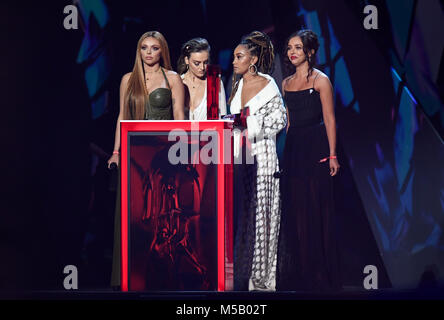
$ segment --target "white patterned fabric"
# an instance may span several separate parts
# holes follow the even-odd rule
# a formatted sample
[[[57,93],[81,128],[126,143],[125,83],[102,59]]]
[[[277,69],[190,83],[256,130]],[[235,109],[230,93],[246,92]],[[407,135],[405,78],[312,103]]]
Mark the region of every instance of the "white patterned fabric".
[[[278,240],[280,220],[280,200],[279,179],[273,175],[280,170],[276,150],[276,136],[287,124],[286,111],[280,92],[273,78],[262,73],[258,74],[268,79],[270,83],[246,104],[250,110],[250,115],[247,120],[248,137],[251,143],[251,152],[257,164],[256,182],[257,186],[257,203],[255,211],[255,238],[253,255],[251,265],[251,272],[248,285],[248,290],[276,291],[276,271]],[[241,107],[242,78],[230,107],[232,113],[240,113]],[[236,144],[235,138],[235,148],[240,148]]]

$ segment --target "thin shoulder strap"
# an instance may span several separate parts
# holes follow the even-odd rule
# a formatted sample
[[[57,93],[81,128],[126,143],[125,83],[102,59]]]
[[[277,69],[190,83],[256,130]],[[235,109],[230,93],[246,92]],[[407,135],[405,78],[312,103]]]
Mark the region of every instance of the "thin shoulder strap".
[[[162,72],[167,84],[168,87],[171,91],[171,88],[168,80],[164,71],[162,67],[161,68]]]
[[[313,83],[313,87],[312,88],[314,89],[315,82],[320,73],[319,71],[318,71],[314,79]]]
[[[289,80],[289,77],[285,78],[282,84],[282,91],[285,91],[285,89]]]
[[[281,87],[282,95],[283,96],[285,96],[285,91],[287,90],[285,90],[287,83],[289,79],[289,77],[288,77],[284,79],[282,83],[282,89]]]

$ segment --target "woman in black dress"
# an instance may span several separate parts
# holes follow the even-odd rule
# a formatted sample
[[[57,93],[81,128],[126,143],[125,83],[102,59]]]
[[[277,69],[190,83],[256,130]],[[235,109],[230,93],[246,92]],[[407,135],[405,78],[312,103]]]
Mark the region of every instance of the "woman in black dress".
[[[286,45],[287,57],[295,72],[283,81],[282,88],[289,117],[284,155],[282,179],[281,183],[282,197],[282,210],[278,253],[277,290],[291,290],[314,291],[336,289],[340,288],[336,243],[332,179],[338,172],[340,166],[336,157],[336,129],[332,86],[328,77],[314,67],[315,56],[319,46],[317,35],[309,30],[302,30],[288,37]]]

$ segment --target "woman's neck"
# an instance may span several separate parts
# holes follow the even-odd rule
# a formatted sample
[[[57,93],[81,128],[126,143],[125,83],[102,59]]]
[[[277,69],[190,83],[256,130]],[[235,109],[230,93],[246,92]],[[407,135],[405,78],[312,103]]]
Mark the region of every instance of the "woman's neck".
[[[258,74],[257,73],[253,74],[249,73],[251,72],[246,72],[242,77],[244,81],[244,83],[248,83],[254,81],[256,79],[257,79]]]
[[[157,64],[149,65],[145,64],[144,67],[145,73],[155,73],[159,72],[161,67],[159,63],[155,63]]]
[[[298,67],[297,66],[294,74],[294,78],[298,79],[305,78],[307,77],[309,70],[309,66],[307,61],[306,61],[300,65]]]
[[[188,71],[185,73],[185,77],[189,79],[192,82],[202,82],[206,81],[206,77],[205,74],[202,78],[198,77],[191,72],[189,71]]]

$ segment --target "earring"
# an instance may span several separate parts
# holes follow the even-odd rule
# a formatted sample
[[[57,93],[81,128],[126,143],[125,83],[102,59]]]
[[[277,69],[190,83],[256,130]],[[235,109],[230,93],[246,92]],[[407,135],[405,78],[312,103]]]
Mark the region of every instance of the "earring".
[[[189,64],[186,64],[186,71],[190,70],[189,69]]]
[[[257,74],[257,66],[253,64],[251,64],[248,68],[249,73],[253,74]],[[252,66],[254,69],[254,70],[252,73],[251,70]]]

